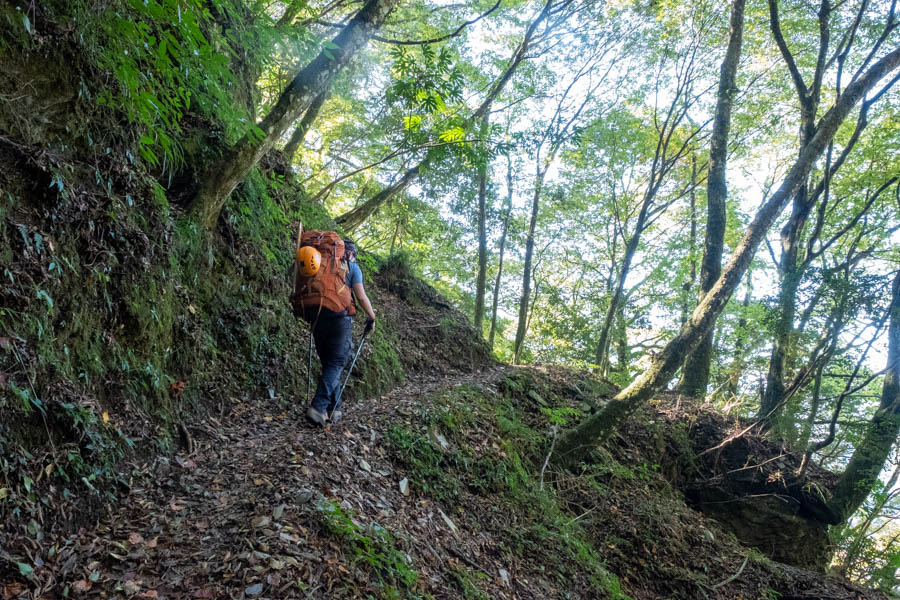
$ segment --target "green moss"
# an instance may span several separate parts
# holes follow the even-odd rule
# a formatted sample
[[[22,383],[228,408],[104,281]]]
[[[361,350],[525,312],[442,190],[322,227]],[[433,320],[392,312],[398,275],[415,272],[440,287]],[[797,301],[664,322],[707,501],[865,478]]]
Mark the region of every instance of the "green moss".
[[[374,522],[365,527],[358,524],[352,514],[348,514],[335,502],[324,500],[316,507],[323,527],[328,534],[337,537],[349,553],[352,562],[358,566],[366,569],[377,578],[382,598],[401,598],[398,589],[413,590],[418,579],[418,575],[408,562],[407,555],[397,548],[396,539],[385,529]]]

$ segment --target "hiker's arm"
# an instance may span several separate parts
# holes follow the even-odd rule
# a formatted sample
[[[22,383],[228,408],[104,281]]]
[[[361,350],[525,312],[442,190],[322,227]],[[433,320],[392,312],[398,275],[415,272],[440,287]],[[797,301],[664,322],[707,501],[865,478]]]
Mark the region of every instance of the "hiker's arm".
[[[367,296],[362,283],[355,283],[352,287],[358,301],[367,314],[369,319],[373,321],[375,320],[375,314],[370,301]]]

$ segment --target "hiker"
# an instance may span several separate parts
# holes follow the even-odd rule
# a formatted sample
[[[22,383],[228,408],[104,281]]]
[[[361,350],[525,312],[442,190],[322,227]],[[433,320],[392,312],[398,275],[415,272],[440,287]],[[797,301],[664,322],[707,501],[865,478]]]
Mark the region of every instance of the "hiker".
[[[303,233],[297,255],[298,276],[295,282],[295,292],[292,298],[295,309],[309,323],[322,368],[311,403],[306,412],[306,417],[314,426],[325,427],[329,419],[334,424],[343,418],[340,403],[340,377],[350,352],[352,332],[352,317],[356,311],[353,298],[362,306],[368,317],[364,331],[365,336],[374,330],[375,314],[364,288],[361,269],[356,263],[356,245],[350,238],[342,240],[333,232],[308,231]]]

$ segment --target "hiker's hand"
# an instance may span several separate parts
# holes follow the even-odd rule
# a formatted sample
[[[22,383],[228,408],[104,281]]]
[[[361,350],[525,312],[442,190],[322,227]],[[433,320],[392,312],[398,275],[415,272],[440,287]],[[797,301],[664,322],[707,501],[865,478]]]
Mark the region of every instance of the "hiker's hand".
[[[371,318],[366,321],[366,323],[363,334],[366,335],[370,334],[374,331],[375,323],[375,319]]]

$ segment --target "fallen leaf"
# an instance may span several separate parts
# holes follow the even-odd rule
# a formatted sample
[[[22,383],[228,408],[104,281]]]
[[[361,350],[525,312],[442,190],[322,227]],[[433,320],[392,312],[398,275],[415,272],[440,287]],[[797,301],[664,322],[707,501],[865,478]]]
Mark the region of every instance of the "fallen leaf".
[[[110,419],[109,414],[107,411],[103,411],[102,415],[102,419],[104,423],[109,423]]]
[[[132,532],[129,536],[128,540],[131,545],[141,545],[144,541],[143,537],[137,532]]]
[[[181,501],[177,501],[174,497],[169,503],[169,508],[173,511],[179,511],[184,509],[186,505]]]
[[[158,543],[158,535],[147,542],[146,547],[149,548],[156,548]]]
[[[158,597],[158,595],[157,591],[153,590],[148,590],[139,594],[140,599],[141,598],[145,598],[150,600],[159,598]]]
[[[0,347],[4,350],[10,350],[12,347],[12,338],[8,337],[0,337]]]
[[[180,456],[176,456],[175,459],[177,464],[183,468],[190,470],[196,468],[196,464],[194,460],[190,459],[185,459]]]
[[[403,478],[399,483],[399,487],[402,495],[407,496],[409,495],[409,482],[407,478]]]
[[[251,526],[255,528],[260,528],[268,526],[271,522],[271,519],[267,516],[260,516],[255,518],[251,522]]]
[[[211,588],[204,588],[194,592],[194,597],[203,599],[204,598],[214,598],[215,596],[214,590]]]
[[[275,520],[279,520],[282,518],[284,511],[286,507],[284,504],[279,504],[273,511],[273,515],[272,515]]]
[[[133,595],[137,593],[141,590],[141,586],[138,582],[131,580],[127,580],[123,585],[123,591],[128,595]]]
[[[18,582],[11,582],[13,583],[4,584],[0,590],[2,592],[2,596],[3,600],[10,600],[22,594],[25,590],[25,586]]]
[[[197,522],[194,524],[195,528],[199,530],[200,531],[205,531],[209,529],[209,523],[207,519],[201,519],[201,520]]]
[[[438,507],[438,511],[445,522],[455,535],[458,531],[456,526],[444,512]]]
[[[89,591],[94,583],[82,579],[74,582],[72,586],[75,591],[83,593]]]

